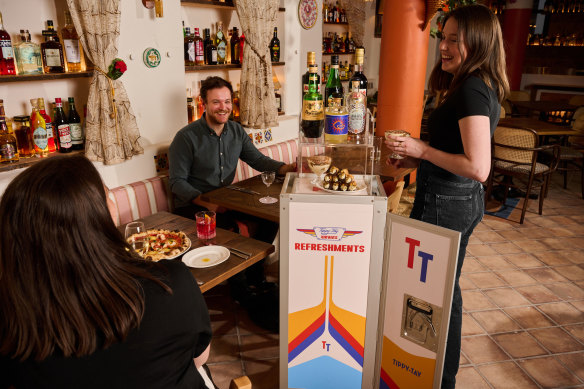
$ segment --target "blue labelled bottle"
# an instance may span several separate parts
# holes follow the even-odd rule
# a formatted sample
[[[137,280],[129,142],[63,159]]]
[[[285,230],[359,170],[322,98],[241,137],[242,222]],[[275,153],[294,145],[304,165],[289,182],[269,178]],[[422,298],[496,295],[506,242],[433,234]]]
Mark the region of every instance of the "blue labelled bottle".
[[[325,143],[346,143],[348,138],[349,120],[347,108],[342,102],[342,98],[334,98],[325,110]]]

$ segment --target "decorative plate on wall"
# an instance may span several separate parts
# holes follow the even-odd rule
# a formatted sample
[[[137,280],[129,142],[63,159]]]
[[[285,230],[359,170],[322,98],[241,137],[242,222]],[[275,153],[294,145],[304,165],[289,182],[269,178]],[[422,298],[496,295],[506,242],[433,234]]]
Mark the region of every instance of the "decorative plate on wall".
[[[316,23],[318,15],[318,9],[316,0],[300,0],[298,8],[298,15],[300,23],[304,29],[311,29]]]

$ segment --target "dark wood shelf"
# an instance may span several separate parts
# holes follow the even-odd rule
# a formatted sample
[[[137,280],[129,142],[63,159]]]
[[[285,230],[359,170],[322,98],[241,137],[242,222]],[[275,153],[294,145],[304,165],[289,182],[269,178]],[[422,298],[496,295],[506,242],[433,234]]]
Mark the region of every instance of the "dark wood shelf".
[[[93,76],[93,70],[75,73],[62,73],[50,74],[28,75],[6,75],[0,76],[0,83],[10,82],[31,81],[41,81],[62,79],[81,78],[85,78]]]
[[[208,70],[234,69],[240,69],[243,67],[238,64],[222,64],[218,65],[201,65],[189,66],[185,66],[185,72],[194,72]],[[273,62],[271,66],[284,66],[286,62]]]
[[[84,150],[80,150],[76,151],[72,151],[67,154],[56,152],[50,154],[46,157],[42,158],[32,157],[20,158],[19,162],[9,163],[4,163],[0,164],[0,172],[5,172],[13,170],[25,168],[30,166],[47,158],[50,158],[59,155],[61,156],[66,155],[75,155],[84,154]]]
[[[210,8],[219,8],[235,10],[235,6],[231,4],[226,3],[225,1],[211,0],[180,0],[181,4],[190,4]],[[285,7],[280,7],[279,9],[280,13],[285,11]]]
[[[323,52],[322,55],[348,55],[355,54],[355,52],[353,51],[350,52],[340,53],[339,52],[335,53],[327,53]]]

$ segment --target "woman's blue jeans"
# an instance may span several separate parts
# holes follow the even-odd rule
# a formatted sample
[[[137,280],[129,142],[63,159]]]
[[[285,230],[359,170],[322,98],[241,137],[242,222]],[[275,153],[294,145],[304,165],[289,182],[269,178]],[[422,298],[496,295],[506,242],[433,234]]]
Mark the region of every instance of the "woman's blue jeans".
[[[459,280],[469,239],[475,227],[482,219],[484,212],[484,194],[483,187],[479,182],[449,173],[426,161],[422,161],[417,178],[417,187],[414,205],[410,217],[425,222],[461,232],[461,236],[454,288],[450,320],[442,379],[442,388],[454,388],[456,382],[455,378],[459,367],[461,340],[462,314],[462,299]]]

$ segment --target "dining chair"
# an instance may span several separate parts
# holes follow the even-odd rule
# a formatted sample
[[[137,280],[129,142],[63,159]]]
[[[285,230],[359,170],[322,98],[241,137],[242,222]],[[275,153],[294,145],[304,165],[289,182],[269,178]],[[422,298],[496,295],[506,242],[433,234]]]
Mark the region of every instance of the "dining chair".
[[[492,154],[491,171],[487,183],[487,192],[485,198],[485,206],[491,194],[494,185],[501,185],[505,188],[503,203],[507,200],[509,189],[513,188],[526,191],[519,224],[523,224],[530,194],[533,190],[540,189],[539,196],[539,214],[542,214],[544,199],[551,173],[557,168],[560,149],[558,145],[539,146],[537,133],[531,129],[513,128],[498,126],[495,131],[492,141]],[[538,155],[545,150],[553,150],[552,157],[549,165],[538,162]]]
[[[401,196],[402,195],[405,183],[404,181],[399,181],[396,185],[394,190],[393,191],[388,197],[388,212],[391,213],[396,213],[396,212],[398,208]]]

